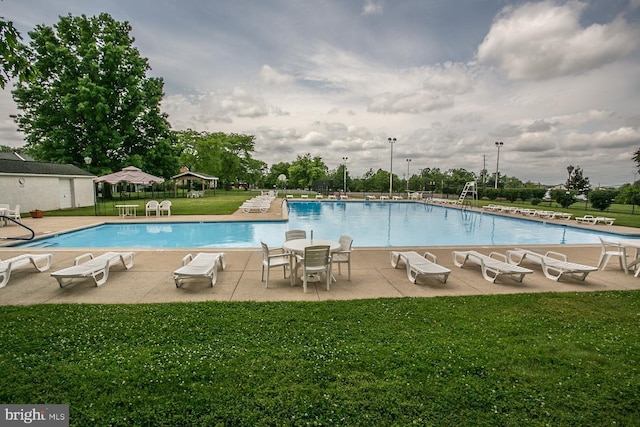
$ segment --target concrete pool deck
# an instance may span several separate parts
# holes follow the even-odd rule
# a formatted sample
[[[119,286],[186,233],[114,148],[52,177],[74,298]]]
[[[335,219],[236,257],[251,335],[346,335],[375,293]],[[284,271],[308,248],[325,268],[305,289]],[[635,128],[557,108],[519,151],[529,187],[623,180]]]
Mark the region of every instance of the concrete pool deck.
[[[51,269],[40,274],[28,266],[14,271],[6,287],[0,289],[0,305],[21,305],[63,303],[150,303],[206,301],[317,301],[377,298],[426,297],[549,292],[583,292],[617,290],[640,290],[640,279],[624,273],[615,260],[611,260],[605,270],[591,273],[584,282],[570,278],[555,282],[546,278],[539,267],[527,265],[535,273],[527,275],[521,284],[506,277],[493,284],[485,280],[477,267],[459,268],[453,265],[451,251],[463,249],[473,249],[486,254],[495,251],[503,253],[512,246],[448,247],[360,248],[355,241],[352,256],[352,281],[347,281],[346,266],[342,264],[342,275],[338,274],[336,265],[333,272],[337,280],[327,292],[322,284],[311,284],[307,293],[303,293],[301,284],[292,287],[279,269],[272,269],[268,290],[261,280],[262,252],[258,249],[222,249],[227,255],[227,269],[218,272],[217,284],[211,288],[206,280],[190,280],[177,289],[171,273],[180,266],[182,258],[188,253],[196,253],[202,250],[135,249],[135,266],[126,272],[120,265],[111,269],[107,283],[97,288],[92,280],[79,280],[64,288],[60,288],[56,280],[50,276],[51,272],[70,266],[76,256],[88,252],[99,254],[107,250],[27,249],[0,247],[0,260],[24,253],[53,253]],[[202,216],[141,217],[124,219],[116,217],[46,217],[39,219],[23,218],[23,223],[34,230],[38,236],[109,222],[185,221],[266,220],[283,219],[282,203],[277,199],[268,213],[248,213],[238,212],[232,215]],[[414,250],[419,253],[430,251],[436,255],[440,264],[452,270],[446,285],[435,279],[429,279],[414,285],[408,280],[405,268],[394,269],[389,262],[391,250]],[[596,267],[600,254],[600,245],[539,245],[526,247],[542,250],[555,250],[566,254],[571,261]],[[638,234],[638,229],[615,226],[585,226],[587,228],[624,234]],[[0,228],[0,238],[23,236],[25,230],[13,224]],[[0,240],[1,244],[10,244],[8,240]]]

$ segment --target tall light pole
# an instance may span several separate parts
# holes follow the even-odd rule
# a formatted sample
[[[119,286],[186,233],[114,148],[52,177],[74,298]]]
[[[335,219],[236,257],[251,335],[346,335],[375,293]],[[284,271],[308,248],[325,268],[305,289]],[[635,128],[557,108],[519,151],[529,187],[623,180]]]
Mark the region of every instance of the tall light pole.
[[[389,193],[390,198],[392,194],[393,172],[393,145],[396,141],[396,138],[388,138],[388,141],[390,144],[391,149],[390,154],[390,176]]]
[[[497,148],[497,159],[496,172],[495,185],[495,189],[499,188],[498,187],[499,175],[499,163],[500,149],[504,144],[504,143],[500,141],[495,141],[495,145]]]
[[[343,161],[344,161],[343,176],[343,191],[346,195],[346,169],[348,157],[342,157]]]
[[[409,176],[410,178],[409,171],[410,163],[412,159],[410,158],[408,158],[406,159],[407,163],[407,181],[406,185],[407,189],[407,193],[409,190]]]

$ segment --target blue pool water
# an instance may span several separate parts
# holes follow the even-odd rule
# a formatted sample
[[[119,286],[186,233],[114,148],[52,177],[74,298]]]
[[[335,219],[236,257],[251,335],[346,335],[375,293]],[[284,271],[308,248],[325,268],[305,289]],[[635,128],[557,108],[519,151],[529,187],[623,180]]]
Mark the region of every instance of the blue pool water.
[[[289,202],[289,221],[247,222],[200,222],[172,223],[156,222],[107,224],[69,233],[61,234],[22,245],[34,247],[86,248],[260,248],[260,239],[272,246],[282,245],[286,229],[305,229],[309,235],[312,229],[315,237],[337,240],[340,235],[345,234],[354,237],[354,247],[445,246],[489,245],[570,244],[588,244],[599,243],[598,236],[613,235],[571,227],[569,221],[554,220],[546,223],[485,213],[410,202]]]

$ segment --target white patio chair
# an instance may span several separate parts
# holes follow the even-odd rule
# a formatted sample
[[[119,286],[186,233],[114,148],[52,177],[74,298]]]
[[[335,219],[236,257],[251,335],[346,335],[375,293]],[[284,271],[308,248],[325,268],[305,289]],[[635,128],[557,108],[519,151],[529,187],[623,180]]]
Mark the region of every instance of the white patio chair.
[[[172,202],[167,200],[163,200],[158,206],[158,212],[161,217],[164,211],[165,212],[167,213],[167,216],[171,216],[171,208]]]
[[[348,267],[348,280],[351,281],[351,253],[353,238],[349,236],[344,235],[339,237],[339,241],[341,246],[339,250],[332,253],[332,264],[338,264],[338,272],[341,276],[341,264],[346,263]]]
[[[266,279],[265,288],[268,288],[269,274],[270,269],[273,268],[282,267],[283,269],[284,278],[287,279],[287,267],[289,267],[291,263],[291,254],[282,250],[282,248],[269,248],[267,244],[261,241],[262,250],[263,254],[262,267],[261,281],[265,281],[265,268],[266,270]]]
[[[628,273],[628,269],[626,249],[621,246],[619,242],[608,241],[603,239],[602,237],[599,237],[601,244],[601,253],[600,258],[598,263],[598,267],[602,270],[604,270],[609,261],[613,257],[618,257],[619,259],[620,267],[624,270],[625,274]]]
[[[4,216],[1,218],[0,219],[0,226],[2,226],[6,224],[7,220],[5,217],[7,216],[7,213],[10,208],[10,205],[8,204],[0,203],[0,214]]]
[[[306,237],[306,231],[304,230],[289,230],[285,231],[285,239],[286,241],[290,240],[301,239],[305,239]]]
[[[317,277],[320,273],[325,273],[326,279],[326,290],[330,291],[331,275],[331,263],[330,246],[324,245],[320,246],[310,246],[305,248],[304,257],[298,261],[302,268],[303,290],[306,294],[308,285],[309,279]]]
[[[16,205],[14,210],[8,209],[6,213],[6,216],[15,220],[16,221],[21,222],[20,205]]]
[[[145,215],[148,216],[152,213],[154,213],[156,217],[157,216],[161,215],[160,214],[158,201],[154,200],[150,200],[152,201],[147,202],[145,206]]]

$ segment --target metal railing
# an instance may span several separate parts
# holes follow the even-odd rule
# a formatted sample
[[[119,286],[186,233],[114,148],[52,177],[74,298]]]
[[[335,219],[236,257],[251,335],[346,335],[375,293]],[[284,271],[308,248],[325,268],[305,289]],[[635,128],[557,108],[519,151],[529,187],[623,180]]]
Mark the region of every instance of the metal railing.
[[[5,221],[3,222],[11,221],[17,225],[22,227],[29,231],[31,234],[31,236],[27,238],[28,237],[0,237],[0,239],[7,240],[27,240],[25,241],[33,240],[35,236],[35,234],[34,230],[11,217],[9,217],[5,215],[0,215],[0,221]]]

